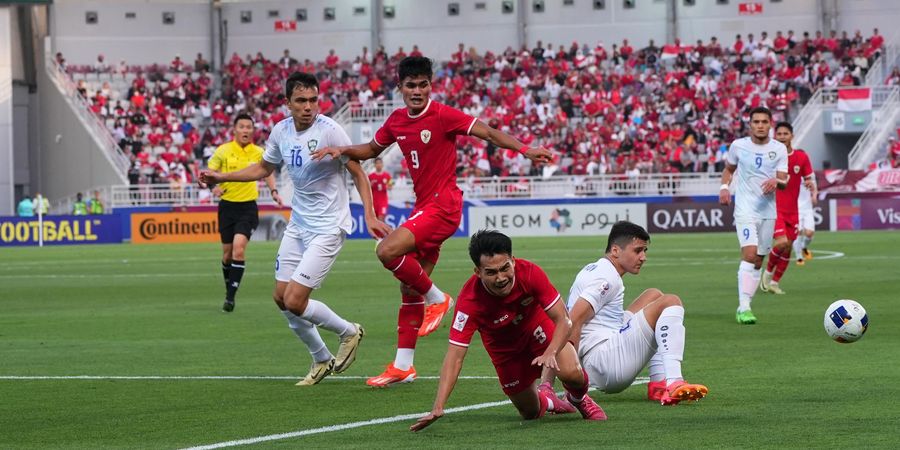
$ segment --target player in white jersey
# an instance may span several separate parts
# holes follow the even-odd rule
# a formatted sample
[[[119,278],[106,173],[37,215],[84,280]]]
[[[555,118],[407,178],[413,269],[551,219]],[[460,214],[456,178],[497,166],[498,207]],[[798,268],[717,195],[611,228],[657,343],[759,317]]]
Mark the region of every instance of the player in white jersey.
[[[818,202],[816,196],[809,191],[804,184],[801,184],[798,200],[799,221],[798,226],[798,237],[793,243],[793,248],[797,257],[797,265],[803,266],[806,261],[812,259],[813,255],[808,247],[815,233],[815,215],[814,208]]]
[[[648,386],[648,399],[659,402],[663,405],[673,405],[686,400],[699,400],[707,395],[708,387],[685,382],[681,373],[685,337],[684,322],[684,308],[679,297],[653,288],[646,290],[624,310],[624,286],[622,277],[625,273],[638,274],[646,258],[650,237],[644,228],[631,222],[619,221],[611,229],[604,257],[584,267],[576,277],[569,294],[567,306],[572,324],[570,339],[576,347],[591,384],[607,393],[621,392],[632,384],[643,368],[649,364],[650,382]],[[545,372],[541,384],[552,383],[553,372]]]
[[[296,385],[301,386],[316,384],[331,373],[341,373],[352,364],[364,332],[360,325],[343,319],[322,302],[310,298],[312,291],[320,286],[334,262],[351,227],[349,202],[344,175],[349,170],[363,203],[367,225],[372,236],[389,233],[391,229],[375,217],[368,178],[356,160],[327,158],[314,162],[309,155],[318,147],[350,145],[350,138],[334,120],[318,114],[318,81],[312,74],[294,73],[287,80],[285,89],[286,103],[291,115],[274,126],[268,140],[262,161],[237,172],[225,173],[203,171],[199,179],[204,185],[228,181],[254,181],[268,176],[283,163],[294,187],[291,216],[275,261],[276,288],[273,296],[277,305],[287,319],[290,328],[306,345],[313,359],[309,373]],[[317,326],[335,333],[341,338],[336,357],[330,352],[318,332]]]
[[[733,179],[735,197],[734,218],[741,249],[742,260],[738,272],[739,305],[736,314],[736,320],[742,324],[754,324],[757,320],[751,310],[751,302],[760,280],[763,257],[771,251],[776,213],[775,189],[784,189],[787,185],[787,150],[785,145],[770,137],[772,122],[772,112],[764,107],[757,107],[750,111],[750,136],[733,141],[726,155],[726,166],[723,170],[719,195],[721,205],[731,204],[730,186]]]

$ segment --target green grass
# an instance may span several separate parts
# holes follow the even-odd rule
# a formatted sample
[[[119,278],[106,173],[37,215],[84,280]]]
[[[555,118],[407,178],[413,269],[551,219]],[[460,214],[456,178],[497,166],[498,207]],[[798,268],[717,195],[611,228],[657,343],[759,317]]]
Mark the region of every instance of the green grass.
[[[752,308],[761,322],[753,327],[734,323],[738,250],[733,234],[655,235],[641,276],[626,276],[626,302],[650,286],[681,295],[686,307],[687,346],[683,371],[688,379],[709,385],[710,395],[700,403],[667,408],[645,401],[645,386],[637,386],[617,395],[592,394],[611,417],[607,423],[588,423],[570,414],[523,423],[510,404],[448,415],[421,434],[408,433],[409,420],[255,444],[260,448],[456,448],[612,446],[616,448],[777,447],[836,448],[900,446],[896,420],[900,415],[900,309],[895,305],[900,261],[893,232],[819,233],[813,244],[814,249],[844,252],[844,257],[825,260],[823,250],[805,267],[791,266],[781,284],[789,295],[779,297],[758,293]],[[3,249],[0,273],[0,376],[187,376],[216,375],[303,376],[310,358],[271,302],[272,262],[277,244],[253,242],[248,251],[248,268],[234,314],[219,312],[223,292],[217,245],[99,246]],[[333,377],[312,388],[295,388],[293,379],[215,380],[0,380],[0,448],[178,448],[429,411],[438,382],[429,378],[391,389],[371,390],[361,380]],[[372,242],[349,241],[322,289],[314,294],[347,318],[363,323],[368,332],[355,365],[343,375],[358,377],[377,374],[394,355],[398,286],[373,256]],[[579,268],[598,257],[605,238],[516,239],[515,254],[541,264],[564,295]],[[871,327],[864,339],[850,346],[831,342],[822,329],[825,306],[837,298],[857,298],[868,310]],[[447,242],[434,280],[454,294],[471,272],[463,238]],[[505,399],[495,379],[472,379],[459,382],[448,407],[465,406]],[[415,363],[420,375],[437,375],[446,345],[447,324],[420,342]],[[470,350],[462,375],[494,375],[493,368],[478,342]],[[335,349],[337,339],[323,335]]]

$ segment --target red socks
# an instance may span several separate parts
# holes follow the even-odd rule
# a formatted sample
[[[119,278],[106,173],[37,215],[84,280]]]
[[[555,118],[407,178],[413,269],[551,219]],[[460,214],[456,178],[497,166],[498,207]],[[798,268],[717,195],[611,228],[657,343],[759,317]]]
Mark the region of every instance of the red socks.
[[[568,393],[569,397],[579,401],[584,398],[588,390],[589,384],[587,374],[582,367],[583,383],[579,386],[578,386],[563,382],[563,386],[567,393]]]
[[[398,348],[415,349],[418,336],[418,330],[423,320],[425,309],[424,297],[420,296],[406,295],[402,295],[402,302],[399,309],[398,320]]]
[[[420,294],[423,295],[428,292],[433,283],[424,271],[416,258],[414,253],[410,253],[395,259],[384,265],[384,267],[391,271],[396,278],[403,283],[411,287]]]
[[[771,281],[778,282],[786,270],[790,262],[791,247],[789,245],[788,247],[780,251],[774,247],[769,256],[769,260],[767,264],[767,271],[774,273]]]

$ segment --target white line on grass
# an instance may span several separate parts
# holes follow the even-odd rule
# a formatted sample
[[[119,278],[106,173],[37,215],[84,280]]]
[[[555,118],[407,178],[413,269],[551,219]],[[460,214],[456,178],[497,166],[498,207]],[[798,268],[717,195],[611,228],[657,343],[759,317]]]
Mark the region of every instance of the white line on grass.
[[[190,447],[182,450],[209,450],[244,445],[250,445],[259,443],[286,439],[363,427],[403,421],[413,420],[427,414],[423,412],[368,420],[328,426],[291,432],[268,435],[204,445]],[[450,414],[488,408],[510,404],[509,400],[483,403],[446,409],[444,414]],[[632,385],[646,384],[650,379],[642,377],[635,380]]]
[[[215,376],[211,375],[207,376],[158,376],[154,375],[146,376],[115,376],[93,375],[49,376],[36,376],[0,375],[0,380],[296,380],[303,377],[303,375],[285,376]],[[325,380],[360,380],[370,378],[366,376],[351,376],[339,375],[337,376],[329,376]],[[496,380],[497,376],[460,376],[459,379],[480,380]],[[440,376],[418,376],[417,379],[428,380],[437,380]]]

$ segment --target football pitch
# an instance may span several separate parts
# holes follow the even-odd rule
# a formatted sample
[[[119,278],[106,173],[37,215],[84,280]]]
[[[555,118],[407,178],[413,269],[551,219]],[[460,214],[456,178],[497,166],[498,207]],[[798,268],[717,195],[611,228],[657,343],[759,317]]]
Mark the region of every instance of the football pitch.
[[[349,320],[361,322],[368,331],[352,368],[313,387],[293,386],[308,370],[309,356],[271,300],[276,242],[251,242],[235,313],[220,312],[224,292],[217,244],[72,246],[39,248],[3,248],[0,269],[0,448],[177,448],[233,444],[253,448],[579,448],[583,447],[682,448],[713,447],[900,448],[900,309],[894,302],[900,286],[900,247],[893,232],[821,232],[812,243],[815,258],[801,268],[792,263],[781,284],[787,295],[757,293],[752,307],[760,323],[744,327],[735,322],[738,247],[734,233],[653,235],[647,262],[639,276],[626,275],[626,304],[648,286],[680,295],[685,304],[687,339],[683,370],[687,380],[708,385],[711,394],[700,402],[665,408],[647,401],[643,383],[615,395],[591,393],[609,416],[609,421],[589,423],[572,414],[525,422],[505,400],[486,353],[476,337],[447,408],[459,408],[417,435],[407,430],[416,417],[430,410],[447,341],[449,318],[436,333],[420,340],[415,360],[419,381],[382,390],[366,387],[364,378],[380,373],[394,355],[399,294],[396,282],[374,257],[373,241],[348,241],[324,286],[313,294]],[[600,257],[606,238],[514,238],[514,254],[541,264],[564,297],[579,268]],[[867,308],[871,327],[861,342],[838,345],[822,330],[825,307],[838,298],[856,299]],[[447,242],[433,280],[454,295],[472,272],[464,238]],[[333,352],[338,338],[322,332]]]

